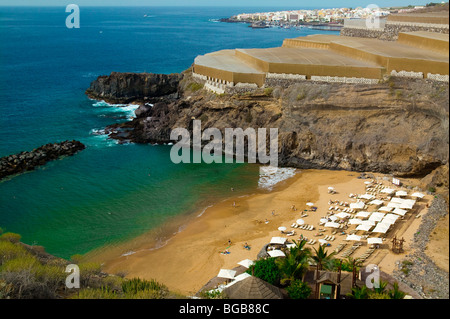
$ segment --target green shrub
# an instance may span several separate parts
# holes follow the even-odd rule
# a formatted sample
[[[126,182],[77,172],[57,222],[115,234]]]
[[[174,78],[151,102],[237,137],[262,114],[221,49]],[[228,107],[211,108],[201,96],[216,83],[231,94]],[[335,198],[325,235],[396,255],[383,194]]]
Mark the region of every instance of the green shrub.
[[[25,256],[30,255],[28,251],[22,246],[17,244],[15,244],[9,241],[0,241],[0,265],[2,265],[5,261],[16,258]]]
[[[153,290],[156,291],[164,291],[164,292],[168,291],[166,286],[157,282],[158,281],[152,280],[148,280],[137,278],[134,278],[127,280],[122,283],[122,291],[126,294],[135,294],[141,291]]]
[[[203,299],[227,299],[227,297],[223,292],[223,291],[214,290],[212,291],[205,290],[200,293],[200,297]]]
[[[205,85],[195,82],[191,82],[187,87],[187,89],[193,92],[195,92],[201,90],[204,86]]]
[[[296,98],[298,102],[299,101],[300,101],[306,98],[306,93],[302,91],[302,92],[299,93]]]
[[[14,233],[8,232],[6,233],[5,233],[0,236],[0,240],[4,240],[9,241],[13,243],[19,243],[21,239],[21,235]]]
[[[94,276],[96,276],[100,275],[101,271],[101,265],[97,263],[82,263],[77,266],[79,266],[80,274],[80,283],[84,286],[89,286],[89,284]]]
[[[288,296],[292,299],[307,299],[310,295],[312,291],[312,290],[307,283],[303,282],[300,280],[296,280],[291,283],[291,285],[286,288],[287,293],[288,291]]]
[[[280,282],[281,277],[281,273],[275,261],[275,258],[269,258],[265,259],[256,260],[255,264],[250,267],[247,271],[247,273],[252,274],[252,271],[254,276],[259,278],[273,285],[278,286]]]
[[[70,298],[72,299],[119,299],[120,297],[117,293],[108,288],[104,287],[100,287],[102,288],[89,289],[91,288],[82,289],[75,295]]]
[[[267,96],[271,96],[273,92],[274,89],[272,87],[268,87],[264,89],[264,94]]]

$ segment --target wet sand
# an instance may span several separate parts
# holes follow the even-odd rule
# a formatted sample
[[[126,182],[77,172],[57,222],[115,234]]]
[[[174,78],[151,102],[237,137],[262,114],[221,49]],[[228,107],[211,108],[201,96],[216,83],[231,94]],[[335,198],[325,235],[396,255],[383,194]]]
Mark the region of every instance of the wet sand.
[[[319,239],[331,234],[334,229],[319,226],[319,219],[327,215],[329,206],[328,201],[332,199],[351,203],[357,201],[347,195],[365,193],[364,179],[358,179],[359,173],[344,171],[305,170],[288,180],[280,183],[272,192],[243,197],[233,198],[219,203],[207,209],[200,217],[192,219],[181,232],[174,235],[163,247],[155,249],[152,243],[145,243],[133,248],[136,253],[121,257],[120,246],[96,253],[91,259],[102,262],[104,271],[111,273],[125,272],[128,277],[138,277],[156,280],[166,285],[172,290],[187,295],[193,295],[211,279],[216,276],[221,268],[230,269],[238,266],[238,262],[244,259],[255,260],[259,251],[275,235],[297,240],[301,234],[310,239]],[[395,254],[390,251],[391,244],[389,238],[365,263],[377,263],[384,272],[391,273],[397,260],[402,258],[408,253],[409,243],[421,221],[413,217],[397,223],[394,230],[388,233],[387,238],[396,234],[405,239],[405,251],[401,254]],[[284,225],[288,231],[292,230],[291,225],[306,212],[309,216],[302,218],[306,223],[315,227],[313,231],[295,229],[295,236],[285,236],[277,228]],[[332,252],[341,242],[345,242],[346,235],[337,234],[328,249]],[[316,212],[305,211],[307,202],[313,202],[318,208]],[[367,247],[366,243],[351,256],[357,257],[366,251]],[[328,194],[328,186],[336,188],[337,194]],[[317,236],[319,227],[325,229],[322,236]],[[424,207],[429,199],[425,198],[419,203]],[[249,251],[243,247],[246,242],[252,247]],[[227,247],[230,254],[221,254]],[[319,243],[307,247],[318,247]],[[296,212],[291,209],[292,205],[296,207]],[[391,184],[385,180],[386,186]]]

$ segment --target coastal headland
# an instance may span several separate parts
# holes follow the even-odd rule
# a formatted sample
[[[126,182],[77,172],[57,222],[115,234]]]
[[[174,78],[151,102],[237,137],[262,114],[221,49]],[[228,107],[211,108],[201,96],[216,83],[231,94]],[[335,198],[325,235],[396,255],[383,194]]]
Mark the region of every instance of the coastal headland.
[[[277,227],[291,225],[301,216],[307,202],[313,202],[318,209],[314,212],[309,211],[304,218],[306,223],[317,228],[323,215],[330,216],[329,203],[349,201],[350,194],[364,194],[367,189],[364,179],[358,178],[359,173],[370,173],[370,182],[382,187],[392,187],[392,177],[402,179],[403,188],[393,186],[398,190],[421,190],[427,194],[416,205],[413,212],[401,220],[384,238],[383,249],[378,250],[366,260],[378,264],[381,270],[392,276],[399,270],[403,260],[416,249],[417,234],[429,206],[436,207],[434,195],[438,191],[447,203],[447,207],[432,208],[431,213],[444,211],[442,216],[448,214],[448,95],[448,83],[430,75],[419,77],[416,73],[424,72],[428,66],[422,64],[423,70],[394,70],[372,62],[370,68],[358,59],[353,62],[355,68],[366,68],[365,72],[375,72],[372,81],[324,81],[292,76],[266,76],[270,71],[262,71],[261,83],[253,83],[244,76],[237,82],[225,78],[227,72],[218,72],[221,81],[212,80],[202,73],[198,58],[192,67],[180,74],[167,75],[169,81],[178,87],[175,93],[142,95],[134,101],[140,105],[133,120],[109,126],[106,130],[110,137],[123,142],[148,143],[171,143],[170,132],[176,128],[185,128],[192,134],[193,120],[201,120],[203,129],[216,128],[223,132],[225,128],[277,128],[279,132],[279,162],[281,166],[300,169],[296,176],[281,183],[271,192],[254,194],[238,198],[231,198],[206,209],[198,218],[194,218],[162,245],[149,236],[87,255],[88,259],[103,262],[106,271],[126,273],[130,276],[153,278],[184,294],[193,295],[214,277],[221,268],[233,268],[242,259],[256,259],[261,248],[269,242],[271,237],[281,235]],[[224,51],[210,54],[207,62],[226,68],[232,63],[231,72],[252,69],[247,59],[236,61],[236,55],[262,55],[261,59],[292,51],[285,47],[265,53],[257,50]],[[126,77],[157,77],[146,73],[136,75],[113,73],[108,77],[101,77],[102,85],[94,81],[86,92],[91,98],[102,99],[111,87],[126,86],[108,99],[122,101],[129,98]],[[430,241],[428,253],[433,263],[442,266],[448,258],[448,250],[437,253],[435,241]],[[370,45],[368,39],[345,39],[354,53],[362,48],[369,56],[376,56],[377,52],[368,53]],[[309,39],[296,39],[303,45],[318,45],[332,46],[342,40],[316,37]],[[390,242],[394,236],[401,236],[405,243],[403,252],[397,255],[390,250]],[[317,241],[324,233],[296,231],[294,240],[300,235],[313,239],[311,245],[319,245]],[[436,42],[426,44],[434,62],[448,64],[442,54],[430,49]],[[345,237],[338,234],[331,243],[331,250],[345,243]],[[415,41],[422,38],[416,35],[405,35],[402,41]],[[422,287],[419,296],[432,292],[434,287]],[[369,247],[357,251],[354,257],[364,256]],[[325,70],[319,64],[311,63],[311,69]],[[155,91],[167,83],[163,81],[152,86]],[[344,72],[352,72],[352,68],[343,62]],[[339,191],[335,195],[328,192],[330,185]],[[404,45],[393,44],[397,49],[405,53]],[[244,249],[245,244],[251,245],[251,250]],[[389,44],[382,44],[387,52]],[[449,236],[438,232],[436,236]],[[287,55],[285,59],[296,59]],[[292,210],[293,204],[299,211]],[[228,249],[229,254],[221,254]]]

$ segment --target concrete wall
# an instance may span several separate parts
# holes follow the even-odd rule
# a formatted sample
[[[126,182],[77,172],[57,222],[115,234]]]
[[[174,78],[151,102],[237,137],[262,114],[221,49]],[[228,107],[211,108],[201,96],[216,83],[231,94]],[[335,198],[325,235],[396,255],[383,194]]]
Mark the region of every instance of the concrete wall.
[[[404,33],[399,33],[398,42],[411,46],[424,49],[433,51],[445,54],[449,54],[449,41],[448,36],[446,40],[422,36],[420,34]]]

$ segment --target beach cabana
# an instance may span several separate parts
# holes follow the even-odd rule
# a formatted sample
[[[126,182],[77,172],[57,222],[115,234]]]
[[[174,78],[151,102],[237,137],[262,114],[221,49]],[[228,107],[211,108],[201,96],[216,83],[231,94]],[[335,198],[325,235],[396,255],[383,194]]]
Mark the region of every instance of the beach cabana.
[[[398,208],[402,205],[400,203],[389,202],[386,207]]]
[[[402,197],[406,196],[409,194],[405,191],[402,190],[398,191],[395,193],[395,196]]]
[[[371,213],[366,211],[362,211],[360,212],[359,212],[354,216],[359,217],[366,218],[370,216],[371,214]]]
[[[358,225],[362,223],[362,220],[357,218],[352,218],[354,219],[350,219],[349,222],[348,220],[349,224],[354,225]]]
[[[411,194],[411,197],[419,198],[422,199],[425,195],[419,192],[414,192],[416,193]]]
[[[392,197],[390,201],[390,202],[394,203],[398,203],[400,204],[404,202],[404,199],[397,197]]]
[[[272,240],[271,238],[270,244],[277,244],[284,245],[287,239],[282,237],[272,237]]]
[[[326,223],[325,223],[324,227],[326,227],[339,228],[340,226],[340,224],[338,223],[332,222],[328,222]]]
[[[267,252],[268,253],[270,257],[284,257],[286,256],[284,252],[280,250],[272,250]]]
[[[366,194],[368,193],[364,194],[358,197],[360,197],[360,198],[369,200],[374,198],[375,196],[370,194]]]
[[[402,216],[404,216],[407,212],[408,211],[400,208],[395,208],[392,213]]]
[[[328,217],[331,221],[336,222],[334,221],[338,220],[338,217],[336,215],[332,215]]]
[[[367,238],[367,242],[369,245],[374,244],[381,244],[383,243],[382,238],[373,237],[371,238]]]
[[[385,215],[385,213],[378,212],[374,212],[374,214],[373,212],[369,218],[369,221],[372,221],[377,222],[382,220]]]
[[[349,213],[341,212],[337,214],[334,215],[340,218],[346,218],[350,216],[350,215]]]
[[[404,202],[400,205],[401,210],[402,209],[412,209],[414,206],[416,202],[416,200],[409,199],[406,199],[402,201]]]
[[[326,218],[321,218],[320,221],[320,223],[327,223],[328,221],[328,219]]]
[[[359,209],[363,209],[365,205],[365,203],[363,202],[357,202],[355,203],[351,203],[350,205],[350,209],[354,209],[358,210]]]
[[[346,239],[348,241],[359,241],[361,240],[361,236],[355,235],[348,235]]]
[[[228,279],[234,279],[236,274],[236,272],[235,270],[225,269],[220,269],[219,273],[218,273],[217,277]]]
[[[374,226],[372,225],[366,225],[360,224],[362,225],[358,225],[356,228],[356,230],[367,231],[368,231]]]
[[[375,226],[376,222],[375,224],[375,221],[371,220],[363,220],[365,221],[361,221],[361,225],[364,225]]]
[[[244,259],[246,260],[243,260],[239,262],[238,263],[238,264],[247,268],[248,268],[255,263],[253,262],[255,261],[248,259]]]
[[[371,231],[374,233],[386,233],[388,231],[389,227],[390,226],[382,223],[378,223],[374,229]]]
[[[375,199],[368,203],[370,205],[380,206],[381,205],[385,202],[384,201],[377,199]]]
[[[382,189],[381,192],[381,193],[390,194],[394,193],[395,191],[396,190],[387,187],[387,188]]]
[[[384,212],[391,212],[394,208],[395,207],[384,206],[380,208],[377,210]]]

